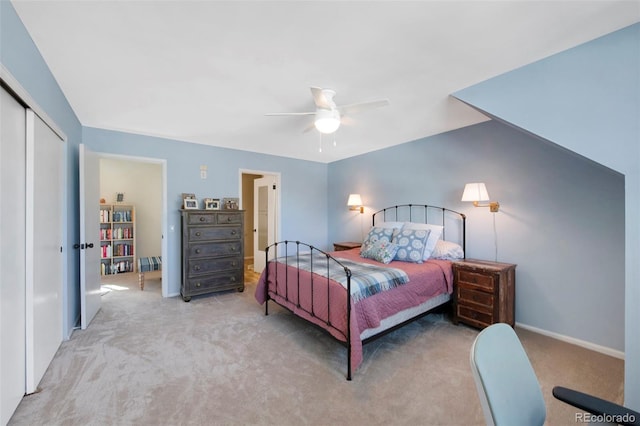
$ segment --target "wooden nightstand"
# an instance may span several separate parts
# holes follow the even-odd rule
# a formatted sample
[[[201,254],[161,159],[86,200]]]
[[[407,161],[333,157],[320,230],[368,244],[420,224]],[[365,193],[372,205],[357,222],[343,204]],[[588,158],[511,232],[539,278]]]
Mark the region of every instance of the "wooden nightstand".
[[[483,328],[495,323],[502,322],[514,326],[515,320],[515,273],[516,265],[512,264],[470,259],[453,262],[454,284],[453,323],[463,322],[474,327]]]
[[[349,250],[355,248],[361,247],[361,243],[355,242],[337,242],[339,243],[334,243],[334,251],[338,251]]]

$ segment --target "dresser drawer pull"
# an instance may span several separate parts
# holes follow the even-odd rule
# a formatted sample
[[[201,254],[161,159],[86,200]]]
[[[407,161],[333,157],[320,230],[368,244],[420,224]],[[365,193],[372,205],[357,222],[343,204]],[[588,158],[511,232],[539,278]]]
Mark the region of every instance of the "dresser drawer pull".
[[[228,222],[231,222],[232,221],[232,217],[230,215],[227,219]]]
[[[236,230],[232,230],[231,233],[231,235],[236,235],[237,231]]]
[[[198,247],[195,251],[196,255],[197,254],[201,253],[201,249],[199,248]]]
[[[194,234],[198,237],[202,236],[201,235],[201,231],[200,233],[199,231]]]
[[[202,222],[203,222],[207,219],[205,217],[201,217],[198,219]]]
[[[235,261],[234,260],[231,264],[231,266],[235,267],[236,265],[237,267],[237,262]]]
[[[199,265],[195,265],[194,268],[195,271],[200,271],[200,269],[201,269]]]
[[[230,251],[233,252],[235,252],[235,247],[230,247]]]
[[[200,281],[199,283],[198,281],[195,285],[195,287],[200,287],[201,285]]]
[[[237,281],[236,280],[236,278],[235,277],[231,277],[230,281],[233,282]]]

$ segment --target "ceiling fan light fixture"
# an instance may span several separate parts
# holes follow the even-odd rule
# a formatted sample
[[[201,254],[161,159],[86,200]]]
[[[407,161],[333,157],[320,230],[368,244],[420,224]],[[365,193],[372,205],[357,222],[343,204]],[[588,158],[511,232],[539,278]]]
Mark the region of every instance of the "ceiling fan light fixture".
[[[335,132],[339,128],[340,124],[340,116],[338,110],[331,110],[317,109],[316,116],[314,124],[317,130],[322,133],[326,134],[330,134]]]

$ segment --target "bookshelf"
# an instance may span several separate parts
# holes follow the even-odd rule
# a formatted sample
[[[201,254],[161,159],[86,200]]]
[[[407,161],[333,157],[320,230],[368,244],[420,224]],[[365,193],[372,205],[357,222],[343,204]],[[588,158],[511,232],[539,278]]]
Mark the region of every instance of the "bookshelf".
[[[117,204],[100,204],[100,238],[101,260],[101,275],[108,275],[126,272],[135,272],[135,213],[133,205]]]

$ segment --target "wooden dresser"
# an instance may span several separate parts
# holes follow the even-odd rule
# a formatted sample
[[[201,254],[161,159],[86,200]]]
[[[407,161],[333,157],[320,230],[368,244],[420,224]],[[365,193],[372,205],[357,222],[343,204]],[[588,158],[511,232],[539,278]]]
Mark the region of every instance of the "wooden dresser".
[[[474,327],[483,328],[501,321],[514,327],[515,321],[515,273],[516,265],[512,264],[470,259],[453,262],[454,284],[454,298],[453,323],[463,322]]]
[[[243,237],[244,211],[238,210],[182,210],[182,272],[181,295],[185,302],[189,302],[193,296],[220,291],[236,289],[240,291],[244,291],[244,242]]]

